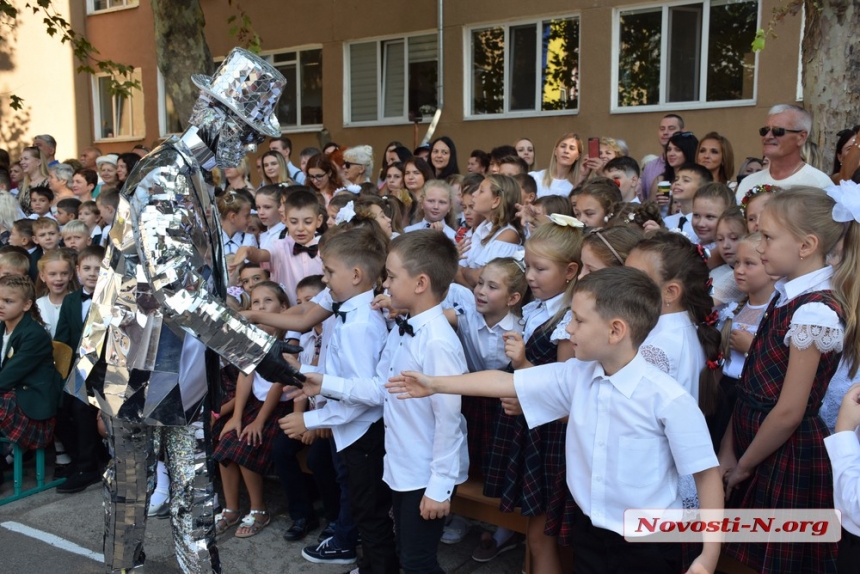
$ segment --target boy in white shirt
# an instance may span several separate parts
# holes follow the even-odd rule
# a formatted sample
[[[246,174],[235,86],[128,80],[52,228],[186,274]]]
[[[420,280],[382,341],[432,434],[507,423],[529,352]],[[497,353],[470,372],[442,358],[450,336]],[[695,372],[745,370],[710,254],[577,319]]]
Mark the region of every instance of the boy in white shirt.
[[[697,164],[686,163],[676,169],[676,176],[671,188],[672,194],[672,203],[678,203],[680,211],[664,218],[664,225],[667,230],[682,232],[694,243],[699,242],[693,226],[692,204],[696,191],[704,185],[713,181],[713,176],[707,169]]]
[[[682,508],[677,482],[679,474],[693,474],[702,509],[723,508],[722,483],[705,420],[693,397],[669,376],[646,362],[637,349],[658,320],[661,301],[659,289],[646,275],[630,268],[616,267],[593,272],[577,283],[571,304],[573,317],[567,328],[578,359],[508,373],[489,371],[454,377],[437,377],[409,371],[393,378],[387,387],[400,398],[425,397],[437,392],[518,398],[528,423],[532,427],[569,416],[566,444],[568,486],[582,514],[572,527],[577,572],[672,572],[681,570],[679,545],[642,542],[630,543],[623,538],[624,510],[639,508]],[[707,541],[690,571],[714,573],[719,556],[720,543]]]
[[[837,558],[837,572],[841,574],[855,572],[860,561],[860,384],[855,384],[845,393],[836,422],[835,433],[823,439],[832,465],[833,471],[835,508],[842,512],[842,537],[839,543]]]
[[[468,467],[468,455],[465,437],[465,421],[460,412],[460,396],[439,396],[416,401],[397,401],[389,397],[384,386],[390,376],[405,370],[423,370],[438,375],[460,375],[468,371],[461,344],[445,317],[440,304],[458,269],[458,248],[439,230],[418,230],[398,237],[392,242],[386,263],[387,279],[385,283],[394,308],[408,310],[407,319],[398,318],[398,325],[390,332],[373,378],[344,378],[310,373],[302,391],[310,397],[320,393],[325,397],[350,404],[383,405],[385,429],[385,466],[383,479],[393,490],[393,507],[398,551],[401,565],[406,572],[442,572],[437,559],[437,549],[456,485],[466,482]]]
[[[326,401],[324,405],[303,413],[293,412],[280,420],[281,429],[291,438],[298,438],[309,429],[331,428],[336,449],[333,454],[341,490],[340,513],[335,523],[331,539],[302,549],[302,557],[313,563],[351,563],[356,557],[357,532],[361,533],[363,549],[363,569],[374,572],[394,572],[398,570],[392,522],[389,516],[392,498],[390,489],[383,482],[384,431],[382,405],[350,404],[344,401]],[[372,380],[388,336],[386,321],[381,311],[372,309],[373,289],[385,266],[387,246],[380,234],[363,226],[325,237],[320,254],[323,260],[323,281],[327,284],[334,316],[323,322],[323,334],[318,367],[302,366],[302,371],[323,373],[329,376]]]

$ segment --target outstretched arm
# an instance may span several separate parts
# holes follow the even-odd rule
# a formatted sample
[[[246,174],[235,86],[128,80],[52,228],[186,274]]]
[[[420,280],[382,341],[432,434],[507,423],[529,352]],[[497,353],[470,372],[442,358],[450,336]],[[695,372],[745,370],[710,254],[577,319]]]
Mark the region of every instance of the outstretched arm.
[[[500,398],[516,396],[512,374],[500,371],[482,371],[463,375],[432,377],[413,371],[406,371],[390,379],[386,386],[391,394],[396,394],[398,399],[419,398],[439,393]]]

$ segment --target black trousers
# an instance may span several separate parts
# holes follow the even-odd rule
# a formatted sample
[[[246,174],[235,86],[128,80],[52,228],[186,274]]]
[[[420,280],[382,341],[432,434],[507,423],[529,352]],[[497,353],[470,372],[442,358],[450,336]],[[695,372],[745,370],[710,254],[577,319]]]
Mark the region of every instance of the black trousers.
[[[838,545],[837,566],[837,570],[838,574],[856,574],[860,569],[860,538],[842,528],[842,537]]]
[[[589,518],[578,509],[573,527],[574,574],[673,574],[682,572],[680,544],[627,542],[620,534],[594,526]]]
[[[445,574],[437,560],[438,545],[444,528],[445,517],[426,521],[420,514],[420,504],[426,489],[420,489],[415,491],[399,492],[395,491],[392,493],[397,549],[402,569],[408,574]]]
[[[399,566],[396,553],[394,530],[390,514],[392,506],[392,494],[388,485],[383,482],[384,434],[384,423],[380,420],[371,426],[363,436],[340,452],[347,469],[347,480],[352,516],[361,536],[363,552],[363,557],[359,565],[361,574],[399,574]]]
[[[108,458],[102,438],[98,433],[97,418],[99,412],[97,408],[76,398],[68,393],[64,393],[61,407],[57,413],[56,434],[57,440],[61,441],[72,461],[72,470],[80,472],[91,472],[100,471]]]
[[[272,456],[275,469],[288,500],[289,513],[292,520],[307,519],[312,517],[313,509],[304,474],[295,455],[306,446],[300,441],[292,439],[278,432],[272,446]],[[326,519],[333,522],[339,513],[339,501],[340,491],[336,481],[329,439],[319,439],[308,447],[307,464],[312,473],[321,495]]]

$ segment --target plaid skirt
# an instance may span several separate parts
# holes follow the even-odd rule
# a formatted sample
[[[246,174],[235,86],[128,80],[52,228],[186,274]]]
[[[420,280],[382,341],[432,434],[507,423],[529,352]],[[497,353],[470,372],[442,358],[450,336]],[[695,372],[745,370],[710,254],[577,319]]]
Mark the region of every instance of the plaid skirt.
[[[245,441],[240,441],[235,431],[230,432],[217,442],[213,455],[213,459],[225,465],[232,462],[253,472],[263,475],[267,474],[272,468],[271,448],[276,435],[282,432],[278,424],[278,419],[292,411],[292,401],[279,402],[262,427],[262,444],[255,446],[251,446]],[[244,428],[255,421],[264,403],[251,394],[248,398],[242,417],[242,427]]]
[[[32,450],[45,447],[53,441],[55,422],[55,417],[43,420],[34,420],[27,417],[18,407],[14,389],[0,394],[0,434],[24,450]]]
[[[726,507],[749,509],[796,508],[800,509],[833,508],[832,468],[822,439],[829,434],[822,420],[815,415],[805,417],[796,431],[779,449],[757,466],[751,478],[737,488]],[[725,553],[758,572],[778,572],[782,574],[821,573],[836,573],[837,543],[796,544],[778,543],[743,544],[733,543],[725,545]],[[732,423],[735,452],[739,457],[749,446],[768,413],[754,408],[739,398],[736,404]]]
[[[467,438],[470,466],[470,476],[487,476],[489,460],[488,453],[493,443],[496,415],[498,411],[499,399],[493,398],[463,396],[461,410],[467,424]]]

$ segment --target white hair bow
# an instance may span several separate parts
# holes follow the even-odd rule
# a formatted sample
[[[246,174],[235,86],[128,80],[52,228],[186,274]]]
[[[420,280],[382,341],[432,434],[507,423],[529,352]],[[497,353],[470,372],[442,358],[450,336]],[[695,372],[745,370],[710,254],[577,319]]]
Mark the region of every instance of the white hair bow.
[[[841,181],[839,186],[832,186],[825,188],[825,192],[836,202],[832,211],[832,218],[837,222],[846,222],[855,221],[860,222],[860,185],[851,181]]]
[[[549,219],[555,224],[561,226],[567,226],[575,228],[583,228],[584,224],[576,218],[558,213],[554,213],[549,215]]]
[[[521,272],[525,273],[525,260],[524,262],[525,250],[520,249],[513,253],[512,258],[518,267],[521,271]]]
[[[344,207],[340,209],[335,219],[336,225],[346,222],[351,222],[354,217],[355,217],[356,213],[354,209],[354,202],[350,200]]]

